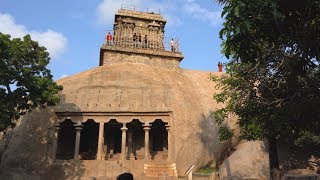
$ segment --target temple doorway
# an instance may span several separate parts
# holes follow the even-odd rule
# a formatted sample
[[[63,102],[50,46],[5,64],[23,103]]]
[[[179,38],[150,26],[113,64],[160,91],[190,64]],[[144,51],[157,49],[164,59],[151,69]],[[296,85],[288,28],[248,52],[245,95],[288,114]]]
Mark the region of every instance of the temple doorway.
[[[80,159],[85,160],[95,160],[96,158],[98,143],[99,128],[99,124],[90,119],[87,122],[83,123],[83,130],[81,131],[80,150],[79,148]]]
[[[127,144],[128,148],[127,155],[127,159],[136,159],[134,160],[144,159],[144,136],[143,123],[138,120],[139,119],[135,119],[128,123],[127,125],[128,129],[127,136]]]
[[[121,148],[121,135],[122,137],[121,130],[122,124],[118,122],[114,119],[113,119],[106,123],[105,122],[104,129],[104,136],[103,155],[104,153],[103,159],[110,160],[115,159],[113,160],[117,160],[120,158]]]
[[[162,119],[158,119],[151,123],[150,138],[150,145],[151,151],[150,149],[151,158],[154,160],[166,160],[168,155],[168,134],[166,128],[166,123],[161,120]]]
[[[65,160],[69,160],[74,158],[75,139],[75,134],[74,123],[70,120],[69,119],[59,123],[61,129],[60,129],[58,137],[57,151],[56,158],[58,159]]]

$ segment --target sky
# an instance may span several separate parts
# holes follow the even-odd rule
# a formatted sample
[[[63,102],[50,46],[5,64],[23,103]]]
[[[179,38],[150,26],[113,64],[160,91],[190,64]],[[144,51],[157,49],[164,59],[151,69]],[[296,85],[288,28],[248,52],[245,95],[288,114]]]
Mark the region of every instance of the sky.
[[[138,11],[151,11],[160,12],[163,17],[167,20],[164,36],[178,38],[180,43],[180,49],[184,55],[184,59],[180,65],[182,68],[206,71],[217,71],[217,65],[218,61],[225,62],[225,58],[221,53],[221,39],[219,39],[219,32],[222,27],[223,20],[221,16],[222,7],[214,1],[210,0],[79,0],[75,1],[57,0],[53,1],[41,0],[34,0],[30,1],[22,0],[0,0],[0,32],[11,35],[13,37],[22,37],[29,33],[32,39],[38,41],[40,45],[45,46],[50,54],[51,60],[48,66],[55,80],[81,72],[99,66],[99,56],[100,48],[104,41],[104,37],[107,31],[112,29],[115,12],[121,8],[121,4],[133,4]]]

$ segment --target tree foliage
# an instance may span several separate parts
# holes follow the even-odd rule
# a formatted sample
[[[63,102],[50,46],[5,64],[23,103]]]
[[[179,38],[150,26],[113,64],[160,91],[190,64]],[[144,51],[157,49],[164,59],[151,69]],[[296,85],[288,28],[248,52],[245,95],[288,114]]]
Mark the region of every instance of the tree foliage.
[[[62,90],[62,86],[57,85],[52,79],[51,71],[46,68],[50,59],[45,47],[41,47],[37,42],[31,40],[29,34],[22,39],[18,38],[12,38],[8,35],[0,33],[0,131],[4,130],[8,127],[14,127],[16,121],[20,116],[33,109],[39,107],[43,107],[55,105],[59,100],[57,93]]]
[[[295,1],[281,0],[225,0],[220,2],[224,5],[222,16],[226,19],[219,34],[223,41],[223,52],[229,60],[226,64],[226,74],[220,77],[216,77],[212,79],[218,82],[218,86],[223,92],[214,95],[215,100],[226,104],[225,107],[214,112],[213,116],[221,123],[228,113],[235,113],[238,117],[241,138],[248,140],[254,140],[266,138],[275,140],[281,137],[290,138],[300,145],[307,143],[315,144],[320,142],[320,66],[320,2],[316,0]]]

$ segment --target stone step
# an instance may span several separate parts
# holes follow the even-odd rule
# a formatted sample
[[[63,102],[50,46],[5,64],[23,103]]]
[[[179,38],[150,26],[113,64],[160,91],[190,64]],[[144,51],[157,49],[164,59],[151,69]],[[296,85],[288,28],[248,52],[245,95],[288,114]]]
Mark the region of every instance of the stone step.
[[[145,163],[144,170],[145,177],[152,177],[161,179],[161,178],[165,179],[167,177],[177,177],[176,163]]]
[[[153,174],[158,173],[159,174],[172,173],[176,172],[176,170],[166,171],[162,171],[158,170],[160,171],[154,170],[152,171],[146,171],[143,173],[148,174]]]
[[[173,167],[160,167],[162,168],[154,167],[150,167],[148,168],[144,168],[144,170],[174,170],[177,168]]]
[[[177,175],[177,173],[175,172],[169,173],[165,172],[167,173],[153,174],[149,174],[149,173],[144,175],[147,177],[161,177],[163,175],[170,177],[178,176]]]

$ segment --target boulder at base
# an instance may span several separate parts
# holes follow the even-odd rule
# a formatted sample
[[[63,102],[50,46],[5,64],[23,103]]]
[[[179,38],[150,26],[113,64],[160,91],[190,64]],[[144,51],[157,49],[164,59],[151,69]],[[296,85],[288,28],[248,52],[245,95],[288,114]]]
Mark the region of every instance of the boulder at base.
[[[219,173],[220,179],[269,179],[269,161],[268,152],[263,142],[262,141],[246,142],[241,143],[237,146],[236,151],[223,162],[219,169]]]

